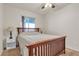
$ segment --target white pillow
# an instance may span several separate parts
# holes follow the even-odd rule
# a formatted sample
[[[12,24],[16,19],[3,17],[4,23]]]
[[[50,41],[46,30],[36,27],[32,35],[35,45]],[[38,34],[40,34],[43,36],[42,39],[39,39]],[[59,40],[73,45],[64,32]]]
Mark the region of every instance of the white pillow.
[[[23,32],[19,34],[23,35],[38,35],[42,33],[39,32]]]

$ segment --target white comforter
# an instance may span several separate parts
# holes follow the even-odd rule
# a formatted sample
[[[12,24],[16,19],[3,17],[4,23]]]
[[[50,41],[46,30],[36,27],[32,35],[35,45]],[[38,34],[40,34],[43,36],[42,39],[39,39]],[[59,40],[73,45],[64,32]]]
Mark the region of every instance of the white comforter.
[[[18,39],[20,47],[21,55],[26,56],[24,55],[28,56],[28,50],[26,46],[25,48],[25,45],[32,44],[40,41],[49,40],[61,37],[62,36],[50,35],[46,34],[34,33],[21,33],[18,37]]]

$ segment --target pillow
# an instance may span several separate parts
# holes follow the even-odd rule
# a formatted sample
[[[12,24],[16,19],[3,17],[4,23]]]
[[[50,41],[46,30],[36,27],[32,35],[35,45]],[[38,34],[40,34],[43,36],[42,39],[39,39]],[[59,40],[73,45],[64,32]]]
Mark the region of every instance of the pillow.
[[[42,33],[39,32],[23,32],[19,34],[23,35],[38,35]]]

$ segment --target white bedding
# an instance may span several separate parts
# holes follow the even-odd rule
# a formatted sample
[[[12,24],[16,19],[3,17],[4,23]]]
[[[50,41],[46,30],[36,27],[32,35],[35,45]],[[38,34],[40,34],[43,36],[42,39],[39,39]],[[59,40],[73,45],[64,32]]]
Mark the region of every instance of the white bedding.
[[[32,32],[28,33],[22,33],[18,35],[18,39],[20,47],[21,55],[26,56],[28,56],[28,50],[26,46],[25,48],[25,45],[32,44],[40,41],[49,40],[61,37],[63,36],[50,35],[46,34],[42,34],[35,32],[30,33]]]

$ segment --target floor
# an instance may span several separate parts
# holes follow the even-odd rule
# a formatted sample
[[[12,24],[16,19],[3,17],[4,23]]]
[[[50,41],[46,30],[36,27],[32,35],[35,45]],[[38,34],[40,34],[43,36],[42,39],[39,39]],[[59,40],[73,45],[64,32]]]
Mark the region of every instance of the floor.
[[[2,56],[20,56],[20,53],[19,48],[14,48],[16,49],[5,50],[3,51]],[[79,56],[79,52],[71,49],[69,49],[67,47],[66,52],[65,54],[61,54],[60,56]]]
[[[61,56],[79,56],[79,51],[77,51],[67,48],[65,51],[67,52],[64,54],[59,55]]]
[[[1,56],[20,56],[20,53],[19,48],[15,48],[15,49],[4,50]]]

